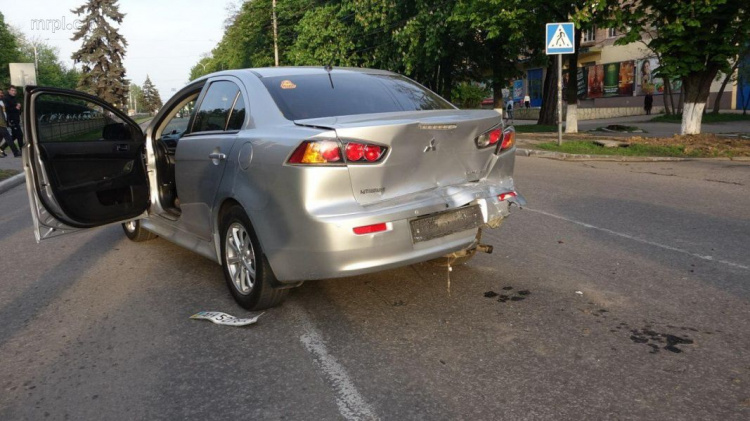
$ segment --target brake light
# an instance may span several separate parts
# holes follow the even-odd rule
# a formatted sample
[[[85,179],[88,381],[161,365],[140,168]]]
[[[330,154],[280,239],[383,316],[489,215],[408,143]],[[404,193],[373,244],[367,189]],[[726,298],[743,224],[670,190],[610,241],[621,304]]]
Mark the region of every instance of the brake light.
[[[347,162],[352,163],[368,162],[369,163],[377,162],[382,159],[388,149],[382,146],[357,142],[350,142],[345,146]]]
[[[503,132],[503,138],[502,142],[500,146],[500,152],[507,150],[514,146],[515,142],[515,133],[514,129],[510,128]]]
[[[364,156],[365,145],[358,143],[352,143],[347,144],[346,149],[346,156],[348,161],[357,161],[361,160]]]
[[[378,160],[382,156],[383,150],[380,146],[374,145],[366,145],[364,152],[364,156],[366,160],[370,162],[374,162]]]
[[[362,235],[380,232],[387,231],[388,229],[388,223],[379,223],[376,224],[358,227],[353,228],[353,232],[358,235]]]
[[[512,197],[517,197],[517,193],[515,191],[511,191],[511,192],[502,193],[497,196],[499,201],[503,201]]]
[[[336,164],[343,161],[341,151],[338,142],[329,140],[308,140],[301,143],[292,154],[288,161],[291,164]]]
[[[484,133],[475,139],[476,146],[480,148],[485,148],[497,144],[503,137],[503,133],[501,128],[494,128],[489,131]]]

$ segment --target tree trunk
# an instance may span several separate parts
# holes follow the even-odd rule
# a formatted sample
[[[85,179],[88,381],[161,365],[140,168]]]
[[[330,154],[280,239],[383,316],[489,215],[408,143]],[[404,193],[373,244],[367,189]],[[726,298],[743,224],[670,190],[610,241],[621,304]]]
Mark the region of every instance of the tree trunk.
[[[669,99],[672,95],[672,88],[669,83],[669,79],[665,78],[662,78],[664,85],[664,93],[661,97],[663,103],[664,101],[664,114],[668,115],[672,115],[673,108],[669,106]]]
[[[714,102],[713,113],[718,115],[720,108],[720,104],[723,93],[726,87],[732,76],[738,67],[741,61],[738,57],[732,67],[730,72],[726,75]]]
[[[577,77],[578,65],[578,52],[580,49],[581,35],[582,31],[575,31],[574,43],[575,45],[575,53],[567,56],[568,62],[568,83],[566,88],[565,97],[567,100],[567,107],[565,133],[578,133],[577,105],[578,103],[578,81]]]
[[[442,81],[442,88],[445,97],[449,98],[452,96],[453,80],[452,78],[453,74],[453,63],[449,58],[445,58],[442,62],[440,66],[440,78]]]
[[[699,72],[694,72],[683,78],[683,83],[681,91],[681,97],[684,98],[684,103],[682,117],[681,134],[700,134],[702,117],[709,94],[711,84],[718,71],[718,67],[714,66],[710,66]]]
[[[542,103],[537,124],[544,125],[554,125],[558,123],[555,118],[557,91],[557,87],[556,56],[548,56],[548,61],[545,78],[544,77]]]

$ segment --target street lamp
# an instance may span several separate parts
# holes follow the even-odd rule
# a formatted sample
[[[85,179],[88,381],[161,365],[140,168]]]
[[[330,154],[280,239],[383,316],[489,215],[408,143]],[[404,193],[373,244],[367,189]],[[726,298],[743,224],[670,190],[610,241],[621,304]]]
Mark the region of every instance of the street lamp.
[[[39,38],[35,38],[31,40],[31,43],[34,53],[35,77],[37,86],[39,84],[38,75],[38,58],[37,45],[42,41],[46,41],[50,39],[48,38],[43,39],[45,40],[40,40]]]

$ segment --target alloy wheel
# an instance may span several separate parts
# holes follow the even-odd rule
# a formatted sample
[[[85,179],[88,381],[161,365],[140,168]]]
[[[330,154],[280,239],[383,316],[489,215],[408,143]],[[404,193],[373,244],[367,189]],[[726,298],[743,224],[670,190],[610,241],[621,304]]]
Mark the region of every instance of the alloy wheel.
[[[252,290],[256,280],[256,260],[250,236],[244,226],[238,222],[234,222],[229,227],[227,231],[225,243],[225,258],[228,272],[237,291],[241,294],[248,295]]]

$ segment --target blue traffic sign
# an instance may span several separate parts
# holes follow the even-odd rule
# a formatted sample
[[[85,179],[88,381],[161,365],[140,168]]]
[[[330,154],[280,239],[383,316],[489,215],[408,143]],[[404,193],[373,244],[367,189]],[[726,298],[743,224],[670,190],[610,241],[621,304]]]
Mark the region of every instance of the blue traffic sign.
[[[546,26],[546,55],[567,54],[571,54],[575,52],[574,23],[548,23]]]

